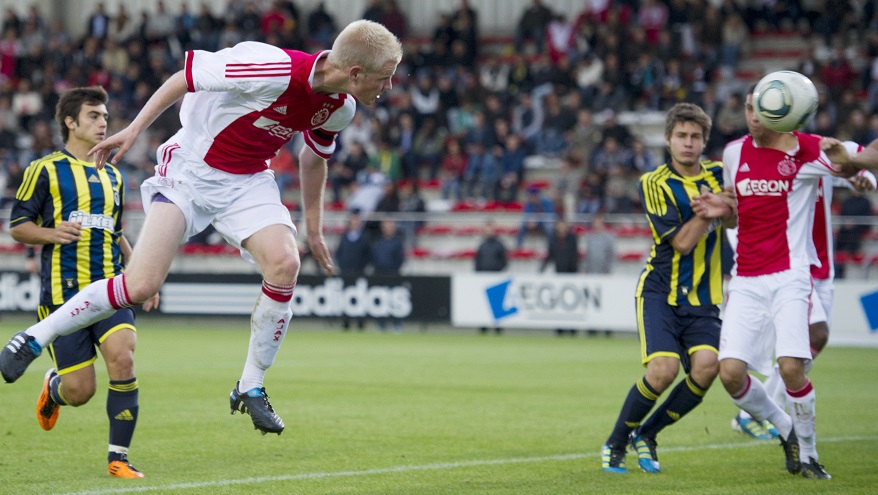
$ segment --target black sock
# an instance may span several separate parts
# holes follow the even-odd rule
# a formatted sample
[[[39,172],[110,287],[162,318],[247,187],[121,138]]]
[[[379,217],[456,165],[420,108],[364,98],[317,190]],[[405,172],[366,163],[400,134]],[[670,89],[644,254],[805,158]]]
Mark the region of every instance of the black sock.
[[[642,437],[654,438],[665,427],[674,423],[696,407],[701,403],[708,390],[695,383],[688,374],[672,391],[667,398],[643,424],[639,432]]]
[[[644,376],[632,387],[623,405],[613,431],[607,441],[607,444],[611,446],[623,446],[627,443],[630,432],[639,425],[642,420],[649,412],[653,407],[659,395],[648,383]]]
[[[128,380],[118,381],[110,381],[106,409],[110,424],[109,435],[110,452],[108,456],[108,462],[121,458],[121,454],[126,454],[134,433],[138,415],[138,385],[136,377]]]

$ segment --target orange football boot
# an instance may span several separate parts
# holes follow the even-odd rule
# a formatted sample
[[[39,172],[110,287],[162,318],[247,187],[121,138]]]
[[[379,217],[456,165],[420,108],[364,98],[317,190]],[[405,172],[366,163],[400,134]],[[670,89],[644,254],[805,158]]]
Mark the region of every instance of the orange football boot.
[[[49,385],[50,381],[56,374],[54,369],[50,369],[45,373],[44,383],[36,405],[36,410],[38,421],[42,429],[46,431],[52,430],[56,423],[60,410],[60,406],[51,397],[49,389]]]
[[[144,474],[139,471],[130,464],[127,459],[127,456],[123,456],[121,460],[113,460],[108,465],[108,473],[110,476],[128,479],[143,478]]]

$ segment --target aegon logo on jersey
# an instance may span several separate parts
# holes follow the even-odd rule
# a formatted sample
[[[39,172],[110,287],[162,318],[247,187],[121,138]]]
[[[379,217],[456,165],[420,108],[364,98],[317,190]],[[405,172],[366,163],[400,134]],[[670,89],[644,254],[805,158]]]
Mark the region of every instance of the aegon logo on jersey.
[[[739,195],[744,196],[780,196],[789,192],[790,186],[790,181],[786,180],[744,179],[737,183],[736,187]]]
[[[253,124],[255,127],[266,130],[272,135],[284,139],[289,140],[298,132],[290,128],[279,125],[279,122],[260,116]]]
[[[114,231],[114,221],[112,217],[100,214],[89,214],[79,210],[78,210],[71,213],[67,221],[80,223],[82,228],[96,228],[110,231]]]

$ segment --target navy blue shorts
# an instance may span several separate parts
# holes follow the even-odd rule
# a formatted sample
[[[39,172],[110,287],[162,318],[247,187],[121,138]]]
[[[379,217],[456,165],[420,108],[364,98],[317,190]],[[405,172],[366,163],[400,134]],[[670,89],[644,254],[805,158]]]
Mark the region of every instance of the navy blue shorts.
[[[69,335],[59,337],[49,345],[48,349],[58,375],[66,374],[91,365],[97,359],[97,347],[111,334],[119,330],[128,329],[135,331],[135,315],[132,308],[125,308],[116,311],[109,317],[90,326],[81,329]],[[54,311],[57,307],[40,306],[40,315],[48,315],[50,311]]]
[[[670,306],[664,297],[635,297],[637,324],[640,337],[642,362],[645,366],[649,361],[658,356],[673,357],[679,359],[686,373],[690,371],[689,356],[697,350],[708,349],[718,353],[721,325],[718,305],[700,306]]]

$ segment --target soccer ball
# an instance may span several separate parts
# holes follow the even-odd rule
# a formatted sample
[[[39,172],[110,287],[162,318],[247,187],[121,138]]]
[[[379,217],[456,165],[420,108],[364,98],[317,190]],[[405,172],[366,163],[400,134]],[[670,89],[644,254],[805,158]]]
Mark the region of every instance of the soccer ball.
[[[816,112],[818,105],[818,95],[815,85],[808,77],[793,71],[778,71],[769,74],[761,79],[755,87],[753,94],[754,111],[762,125],[771,130],[779,132],[788,132],[800,129],[809,122]]]

